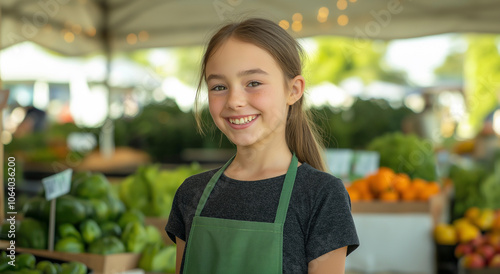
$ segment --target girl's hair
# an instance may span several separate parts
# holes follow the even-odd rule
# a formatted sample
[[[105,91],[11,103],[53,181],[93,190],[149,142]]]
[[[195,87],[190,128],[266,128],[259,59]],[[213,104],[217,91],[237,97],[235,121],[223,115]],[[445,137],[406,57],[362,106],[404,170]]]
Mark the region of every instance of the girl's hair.
[[[253,44],[268,52],[274,58],[281,68],[285,77],[285,81],[293,78],[302,73],[301,58],[303,51],[299,43],[277,24],[267,19],[256,18],[252,18],[238,23],[232,23],[224,26],[217,33],[213,35],[207,46],[202,60],[201,71],[196,97],[194,109],[199,132],[203,133],[203,127],[201,118],[200,99],[200,90],[205,79],[206,65],[209,59],[220,46],[231,37],[241,41]],[[295,153],[300,162],[305,162],[319,170],[326,171],[325,164],[323,158],[323,145],[319,138],[319,134],[310,116],[310,113],[303,110],[304,95],[296,103],[290,106],[285,131],[287,145],[291,151]]]

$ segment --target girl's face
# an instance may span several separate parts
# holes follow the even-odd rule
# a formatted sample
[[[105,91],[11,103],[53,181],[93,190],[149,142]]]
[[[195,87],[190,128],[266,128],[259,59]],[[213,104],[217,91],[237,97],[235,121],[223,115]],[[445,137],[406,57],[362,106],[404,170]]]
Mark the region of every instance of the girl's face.
[[[263,145],[270,148],[285,141],[285,128],[288,107],[301,97],[302,91],[297,99],[296,92],[292,92],[297,85],[292,83],[290,88],[286,87],[282,70],[271,55],[266,51],[252,44],[230,38],[219,47],[209,59],[206,65],[206,77],[208,88],[209,110],[216,125],[231,141],[239,147],[246,147]]]

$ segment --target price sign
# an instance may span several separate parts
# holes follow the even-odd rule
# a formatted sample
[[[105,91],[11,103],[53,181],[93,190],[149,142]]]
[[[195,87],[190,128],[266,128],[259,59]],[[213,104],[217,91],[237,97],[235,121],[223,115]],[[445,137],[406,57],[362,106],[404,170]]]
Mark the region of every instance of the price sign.
[[[354,163],[354,170],[353,172],[355,176],[359,176],[364,177],[369,174],[372,173],[376,172],[379,167],[379,160],[380,156],[378,152],[370,151],[357,151]]]
[[[354,155],[353,151],[349,149],[327,149],[325,154],[326,158],[327,167],[333,175],[338,177],[344,180],[347,180],[349,176],[353,157]]]
[[[69,193],[71,185],[72,169],[66,169],[66,170],[48,177],[42,179],[42,183],[44,187],[45,191],[45,196],[47,200],[51,200],[58,197],[63,195]]]

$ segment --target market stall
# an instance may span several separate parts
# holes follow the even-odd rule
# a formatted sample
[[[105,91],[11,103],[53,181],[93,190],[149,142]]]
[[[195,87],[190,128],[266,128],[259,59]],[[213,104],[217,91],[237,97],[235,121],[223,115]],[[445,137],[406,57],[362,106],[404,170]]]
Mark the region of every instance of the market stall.
[[[368,1],[341,1],[326,4],[321,1],[152,1],[146,3],[125,0],[107,1],[54,1],[22,2],[11,0],[0,3],[1,18],[0,43],[2,49],[29,40],[68,56],[81,56],[105,51],[109,62],[113,53],[153,47],[184,46],[202,43],[210,32],[227,19],[236,18],[250,10],[251,14],[271,18],[299,38],[318,35],[341,35],[355,38],[356,46],[363,48],[366,39],[392,39],[414,37],[451,32],[481,32],[500,33],[500,5],[495,1]],[[85,156],[74,169],[70,192],[58,198],[58,206],[52,214],[61,221],[56,227],[55,252],[48,251],[47,233],[39,223],[47,221],[51,214],[49,202],[40,194],[25,203],[17,223],[26,240],[19,245],[18,251],[65,262],[78,261],[97,273],[114,273],[135,268],[151,271],[173,272],[175,248],[166,236],[164,229],[175,191],[183,180],[206,169],[209,165],[169,166],[152,163],[150,154],[128,148],[115,148],[110,138],[113,127],[109,122],[101,133],[101,147],[108,148],[108,158],[96,151]],[[469,173],[461,169],[450,172],[450,178],[440,178],[436,170],[441,168],[435,154],[439,150],[426,141],[400,134],[380,136],[366,147],[367,151],[334,151],[334,157],[326,160],[342,163],[355,162],[354,166],[332,164],[331,173],[344,179],[352,202],[352,212],[362,246],[347,259],[347,271],[431,273],[439,269],[435,239],[432,234],[438,223],[451,223],[455,211],[462,213],[472,206],[499,208],[497,196],[485,194],[495,192],[498,175],[491,169]],[[162,105],[143,116],[140,124],[148,128],[155,128],[151,121],[178,120],[177,124],[168,129],[185,139],[171,145],[176,148],[189,142],[199,142],[191,132],[183,131],[178,125],[191,123],[176,106]],[[218,157],[213,157],[213,151],[186,149],[184,154],[188,160],[207,159],[227,160],[233,150],[219,151]],[[67,166],[40,167],[44,177],[63,170]],[[472,181],[484,183],[472,202],[470,186]],[[330,118],[345,119],[355,111],[333,113]],[[58,147],[68,163],[67,149],[63,145]],[[1,249],[9,249],[8,237],[4,236]],[[138,131],[136,125],[131,125],[123,135]],[[150,143],[157,140],[148,139],[131,141]],[[151,151],[164,152],[152,146]],[[377,114],[388,107],[379,107]],[[402,116],[394,111],[391,117]],[[357,107],[366,110],[368,104]]]

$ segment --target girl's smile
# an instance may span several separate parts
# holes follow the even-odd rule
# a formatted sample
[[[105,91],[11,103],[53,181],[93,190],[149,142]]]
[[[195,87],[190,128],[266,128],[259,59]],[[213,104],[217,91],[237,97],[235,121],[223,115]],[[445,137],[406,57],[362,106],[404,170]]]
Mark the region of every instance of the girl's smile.
[[[258,146],[268,148],[272,150],[279,147],[275,144],[285,144],[285,130],[288,106],[293,103],[290,99],[291,92],[286,88],[283,72],[274,59],[268,52],[253,44],[230,38],[215,51],[207,63],[206,74],[208,89],[209,109],[213,119],[218,128],[235,144],[242,147]]]

